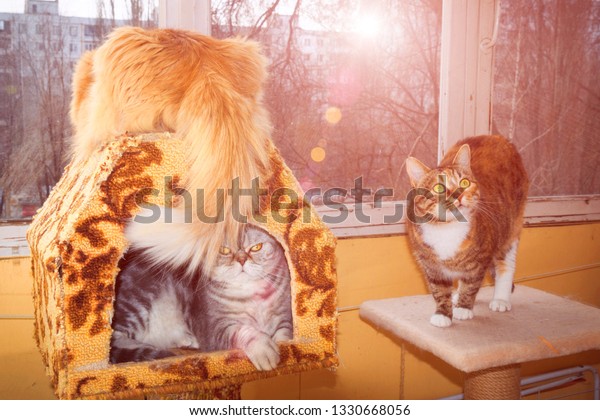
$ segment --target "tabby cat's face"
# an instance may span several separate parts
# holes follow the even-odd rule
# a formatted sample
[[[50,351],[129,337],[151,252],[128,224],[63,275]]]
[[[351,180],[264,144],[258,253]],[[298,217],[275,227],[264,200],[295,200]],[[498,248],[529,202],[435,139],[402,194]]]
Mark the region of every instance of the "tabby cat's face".
[[[408,204],[414,206],[415,215],[421,217],[426,217],[430,222],[439,223],[458,221],[468,221],[470,216],[476,208],[480,198],[480,190],[470,168],[470,153],[468,147],[461,148],[454,159],[452,166],[430,169],[415,158],[407,158],[406,165],[415,192],[413,202]]]
[[[227,243],[221,247],[216,266],[213,271],[213,279],[217,281],[250,281],[263,279],[276,269],[281,264],[286,264],[284,252],[280,244],[270,235],[263,230],[255,226],[247,225],[243,232],[242,237],[236,246],[231,246]]]

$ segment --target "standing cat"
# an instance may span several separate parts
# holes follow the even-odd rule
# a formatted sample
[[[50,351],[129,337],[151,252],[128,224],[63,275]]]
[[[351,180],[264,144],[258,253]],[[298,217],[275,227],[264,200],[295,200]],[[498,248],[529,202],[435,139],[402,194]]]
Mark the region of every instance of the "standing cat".
[[[248,225],[243,236],[234,246],[226,245],[221,248],[217,263],[212,271],[210,280],[202,296],[203,302],[198,308],[203,312],[202,317],[201,330],[196,335],[201,338],[201,346],[209,351],[238,348],[243,350],[257,369],[266,370],[275,368],[280,360],[279,349],[276,342],[293,339],[293,324],[291,306],[291,296],[290,275],[283,249],[277,241],[261,229]]]
[[[183,30],[124,27],[114,30],[103,45],[96,50],[83,55],[75,70],[70,115],[74,129],[73,150],[75,162],[91,159],[99,147],[126,132],[173,131],[183,141],[189,167],[185,177],[185,188],[192,194],[194,213],[213,217],[223,212],[224,223],[192,223],[188,228],[196,238],[212,238],[198,241],[192,255],[173,250],[190,250],[183,242],[189,238],[166,234],[168,241],[155,240],[162,232],[163,224],[147,224],[139,226],[146,241],[145,246],[156,261],[186,263],[191,273],[202,264],[209,268],[216,258],[220,244],[224,242],[227,233],[230,239],[237,237],[240,225],[232,216],[232,199],[227,192],[238,177],[240,188],[252,188],[252,179],[264,180],[269,172],[268,143],[271,128],[267,113],[262,104],[262,86],[266,76],[265,61],[256,43],[239,39],[220,40]],[[249,217],[252,213],[252,197],[241,197],[239,203],[239,214]],[[219,190],[225,191],[221,205],[217,198]],[[204,201],[196,197],[198,191],[204,191]]]
[[[489,306],[492,311],[504,312],[511,309],[510,298],[512,291],[517,248],[522,227],[524,210],[528,191],[528,179],[520,155],[509,141],[499,136],[480,136],[462,140],[449,150],[437,168],[431,169],[416,159],[409,156],[406,162],[407,171],[414,189],[408,204],[410,211],[414,211],[407,226],[412,251],[424,273],[436,303],[436,311],[430,321],[434,326],[445,327],[451,325],[453,317],[460,320],[472,319],[475,298],[487,270],[491,271],[495,281],[494,297]],[[458,280],[458,292],[452,299],[453,280]]]
[[[279,350],[275,342],[292,339],[292,324],[290,275],[283,249],[275,239],[258,227],[246,225],[236,249],[223,246],[210,278],[200,270],[197,275],[193,275],[183,268],[173,269],[170,265],[162,269],[149,260],[143,249],[127,252],[121,263],[121,271],[117,277],[110,359],[112,363],[151,360],[172,356],[174,347],[196,348],[204,352],[238,348],[243,349],[258,370],[274,369],[279,361]]]

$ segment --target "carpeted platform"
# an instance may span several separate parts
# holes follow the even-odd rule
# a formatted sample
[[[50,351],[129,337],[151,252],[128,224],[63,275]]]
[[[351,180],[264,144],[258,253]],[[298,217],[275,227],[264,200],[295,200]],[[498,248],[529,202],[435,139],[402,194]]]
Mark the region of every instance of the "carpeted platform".
[[[600,309],[524,286],[516,286],[513,294],[512,311],[505,313],[492,312],[487,308],[493,293],[493,287],[481,288],[474,309],[474,319],[466,321],[454,321],[450,328],[440,328],[430,325],[429,320],[435,309],[435,303],[430,295],[413,296],[380,300],[365,301],[360,308],[360,316],[376,328],[390,333],[395,337],[408,342],[435,355],[456,368],[467,373],[503,366],[573,354],[593,349],[600,349]]]

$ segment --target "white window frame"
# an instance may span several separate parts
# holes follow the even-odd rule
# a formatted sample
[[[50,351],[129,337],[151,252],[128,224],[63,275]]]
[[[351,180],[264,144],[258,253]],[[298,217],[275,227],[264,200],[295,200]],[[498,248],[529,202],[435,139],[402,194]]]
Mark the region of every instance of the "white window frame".
[[[475,135],[491,133],[493,74],[493,50],[499,18],[499,0],[444,0],[442,19],[438,161],[452,145],[463,138]],[[401,206],[406,211],[406,201],[382,202],[378,207],[375,203],[343,204],[347,216],[342,222],[329,224],[330,229],[338,237],[376,236],[402,234],[406,233],[404,217],[391,223],[385,221],[386,217],[393,217]],[[525,215],[525,225],[580,223],[600,220],[600,195],[533,197],[528,200]],[[210,0],[159,0],[159,26],[193,30],[210,35]],[[339,217],[340,209],[322,206],[315,206],[321,216]],[[357,215],[357,205],[370,222],[365,224]]]

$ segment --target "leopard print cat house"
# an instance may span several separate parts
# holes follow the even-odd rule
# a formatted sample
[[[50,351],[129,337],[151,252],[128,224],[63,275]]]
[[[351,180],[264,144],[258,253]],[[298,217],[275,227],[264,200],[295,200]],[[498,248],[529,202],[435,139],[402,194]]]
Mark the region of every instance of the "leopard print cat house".
[[[239,398],[241,383],[270,376],[336,366],[337,285],[335,263],[335,239],[308,203],[302,200],[302,193],[297,182],[274,146],[270,146],[271,174],[266,184],[269,193],[261,202],[261,213],[266,219],[266,228],[283,246],[290,269],[291,278],[294,337],[292,341],[280,344],[281,362],[275,370],[258,372],[240,350],[210,353],[188,353],[172,358],[140,363],[109,364],[109,357],[115,281],[119,262],[129,245],[123,234],[125,223],[135,215],[140,191],[161,191],[145,197],[159,205],[171,203],[186,164],[181,141],[167,133],[120,137],[99,150],[101,163],[71,163],[45,203],[35,217],[27,235],[32,254],[33,292],[35,311],[35,338],[58,398],[129,398],[144,397]],[[277,194],[285,188],[299,197],[291,202]]]

